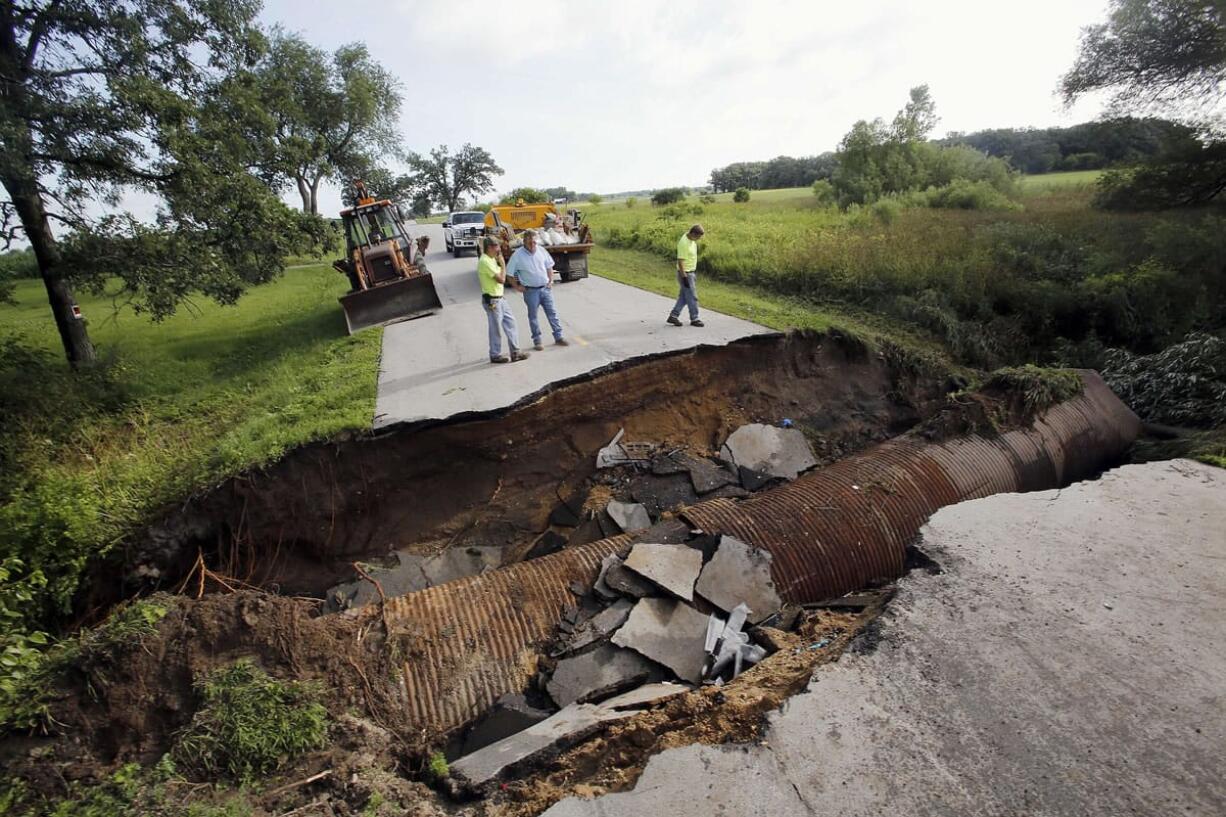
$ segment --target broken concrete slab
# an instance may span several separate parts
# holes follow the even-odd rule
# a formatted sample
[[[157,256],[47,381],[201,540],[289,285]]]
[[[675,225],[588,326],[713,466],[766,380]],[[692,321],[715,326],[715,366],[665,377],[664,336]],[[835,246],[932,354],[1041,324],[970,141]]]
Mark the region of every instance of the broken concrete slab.
[[[478,575],[501,565],[503,552],[499,547],[474,547],[448,548],[436,554],[424,555],[399,552],[393,554],[393,565],[386,569],[372,568],[367,571],[381,584],[385,597],[399,596],[468,576]],[[329,609],[333,611],[363,606],[379,600],[379,592],[371,581],[361,578],[332,587],[326,594]]]
[[[723,536],[715,553],[702,569],[695,588],[696,592],[717,607],[729,613],[740,603],[745,603],[751,611],[748,620],[755,624],[768,618],[781,608],[782,601],[772,581],[771,572],[772,557],[770,553],[729,536]]]
[[[696,684],[701,681],[705,654],[703,649],[707,618],[686,604],[673,599],[645,598],[637,602],[625,624],[614,633],[612,640],[615,645],[630,648],[667,667],[683,680]]]
[[[628,486],[630,494],[634,501],[643,505],[653,517],[658,517],[667,511],[675,511],[698,502],[698,495],[693,488],[687,472],[672,475],[660,476],[645,474],[634,477]]]
[[[661,680],[664,676],[664,670],[635,651],[605,643],[594,650],[559,661],[546,688],[551,698],[561,707],[574,703],[591,701],[617,693],[647,682]]]
[[[651,525],[651,519],[643,505],[635,503],[628,503],[612,500],[607,504],[606,511],[623,532],[634,532],[648,529]]]
[[[467,755],[528,728],[550,717],[551,712],[532,706],[523,694],[517,693],[503,696],[474,724],[465,737],[460,756]]]
[[[609,586],[606,581],[607,572],[612,566],[621,564],[620,558],[615,554],[609,554],[602,561],[601,568],[596,580],[593,585],[593,591],[600,597],[606,600],[613,600],[618,598],[618,593]]]
[[[801,472],[818,464],[802,431],[795,428],[782,428],[756,423],[742,426],[730,435],[721,448],[720,458],[735,468],[742,467],[773,476],[794,479]]]
[[[500,741],[465,756],[450,764],[452,774],[471,785],[480,786],[490,782],[512,767],[548,750],[564,748],[588,735],[604,723],[631,717],[635,712],[616,710],[593,704],[572,704],[550,717]]]
[[[577,626],[556,654],[558,655],[579,650],[596,641],[608,637],[625,622],[635,603],[627,599],[621,598],[608,607]]]
[[[624,563],[625,567],[650,580],[663,589],[687,601],[692,601],[695,582],[702,567],[702,552],[682,544],[639,543],[634,546]]]
[[[656,595],[661,591],[657,585],[627,569],[620,559],[617,563],[610,566],[604,576],[606,584],[609,588],[623,595],[639,598]]]
[[[669,682],[660,682],[644,685],[601,702],[601,706],[612,710],[640,709],[666,700],[691,690],[690,686]]]
[[[688,473],[690,457],[685,451],[679,449],[652,457],[651,468],[653,474],[659,476],[665,476],[677,474]]]

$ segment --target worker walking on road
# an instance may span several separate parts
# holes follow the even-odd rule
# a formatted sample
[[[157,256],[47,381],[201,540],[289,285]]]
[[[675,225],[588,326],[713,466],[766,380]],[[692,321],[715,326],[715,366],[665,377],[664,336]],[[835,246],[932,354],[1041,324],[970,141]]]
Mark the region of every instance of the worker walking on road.
[[[516,321],[503,296],[506,279],[506,271],[503,266],[499,242],[491,237],[485,237],[483,242],[477,270],[482,293],[482,305],[487,315],[490,363],[504,363],[526,359],[529,353],[520,352]],[[504,356],[501,349],[503,332],[505,333],[510,355]]]
[[[680,314],[683,308],[688,307],[691,326],[700,327],[705,325],[699,318],[699,310],[696,289],[696,272],[698,252],[697,241],[706,234],[701,224],[694,224],[685,235],[681,236],[677,248],[677,275],[680,291],[676,302],[667,320],[670,325],[681,326]]]
[[[555,345],[568,347],[569,343],[563,337],[563,332],[554,303],[552,289],[554,270],[554,262],[548,251],[538,244],[538,238],[535,230],[526,230],[520,235],[524,244],[513,253],[508,264],[507,272],[523,289],[533,343],[536,350],[543,350],[541,331],[538,320],[538,309],[543,307],[554,337]]]

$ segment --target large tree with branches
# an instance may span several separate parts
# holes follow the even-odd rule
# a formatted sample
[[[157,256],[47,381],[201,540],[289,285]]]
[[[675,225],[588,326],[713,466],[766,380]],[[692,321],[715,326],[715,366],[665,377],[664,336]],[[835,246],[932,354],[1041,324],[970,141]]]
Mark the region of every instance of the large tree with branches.
[[[258,88],[251,73],[266,43],[253,23],[259,0],[5,0],[0,3],[0,178],[6,198],[2,203],[6,243],[25,237],[33,250],[68,360],[75,366],[94,360],[95,353],[74,298],[73,286],[100,289],[109,276],[119,276],[137,306],[161,317],[190,292],[199,291],[223,301],[233,301],[246,284],[271,279],[304,226],[252,172],[260,166],[263,124],[255,114]],[[154,224],[115,212],[124,192],[136,189],[156,194],[162,204]],[[98,219],[100,203],[113,213]]]
[[[445,145],[432,149],[428,157],[413,153],[409,158],[412,179],[417,188],[433,201],[445,206],[448,211],[455,211],[466,194],[475,197],[493,190],[493,178],[503,173],[489,152],[483,148],[466,143],[453,155]]]
[[[331,55],[294,35],[274,30],[269,49],[256,71],[261,110],[268,118],[272,147],[268,153],[273,184],[296,186],[306,213],[317,214],[320,181],[330,178],[343,184],[352,178],[372,175],[403,156],[397,122],[401,104],[399,81],[371,57],[363,44],[344,45]]]

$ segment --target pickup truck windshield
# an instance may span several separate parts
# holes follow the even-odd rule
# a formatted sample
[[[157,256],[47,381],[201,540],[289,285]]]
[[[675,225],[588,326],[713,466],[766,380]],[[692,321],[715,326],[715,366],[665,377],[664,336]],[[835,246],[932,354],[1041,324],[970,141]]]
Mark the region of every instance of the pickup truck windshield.
[[[481,223],[484,219],[484,214],[479,212],[472,213],[457,213],[453,215],[451,220],[453,224]]]

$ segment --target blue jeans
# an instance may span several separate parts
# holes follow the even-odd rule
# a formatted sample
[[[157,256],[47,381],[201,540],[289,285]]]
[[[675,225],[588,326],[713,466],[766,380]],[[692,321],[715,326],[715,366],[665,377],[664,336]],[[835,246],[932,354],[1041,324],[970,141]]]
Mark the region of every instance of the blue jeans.
[[[679,285],[679,294],[676,302],[670,314],[673,318],[679,317],[683,308],[688,307],[690,321],[694,321],[699,319],[698,299],[696,291],[696,274],[692,272],[684,274],[689,286]]]
[[[534,344],[539,344],[541,340],[541,331],[538,320],[538,307],[543,307],[555,340],[563,338],[563,331],[555,307],[551,289],[547,287],[539,288],[526,288],[524,292],[524,299],[527,307],[529,324],[532,339]]]
[[[491,359],[501,356],[502,339],[500,334],[505,332],[509,349],[513,353],[518,350],[519,346],[516,321],[505,299],[501,298],[488,299],[483,297],[483,307],[487,317],[489,345],[489,354]]]

